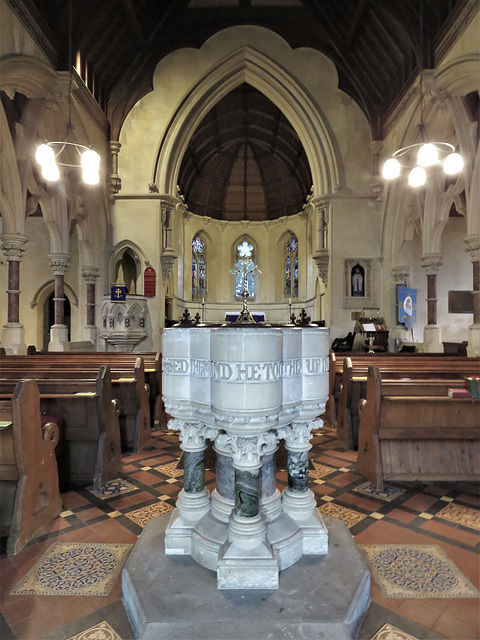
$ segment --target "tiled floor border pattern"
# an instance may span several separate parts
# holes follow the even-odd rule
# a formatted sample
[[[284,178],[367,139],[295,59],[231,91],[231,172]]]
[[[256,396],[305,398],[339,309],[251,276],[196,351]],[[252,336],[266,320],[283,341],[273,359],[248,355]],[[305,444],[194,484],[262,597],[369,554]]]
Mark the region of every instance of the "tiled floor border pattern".
[[[356,473],[354,463],[357,453],[343,449],[337,441],[333,430],[325,426],[313,435],[311,457],[315,469],[311,474],[310,485],[315,494],[320,510],[340,518],[345,521],[354,537],[361,539],[364,532],[380,521],[394,525],[414,534],[427,536],[431,544],[444,543],[473,554],[478,563],[479,541],[478,521],[480,516],[478,488],[469,484],[401,483],[391,487],[392,493],[377,497],[375,488],[365,484],[365,478]],[[97,492],[83,490],[63,494],[64,509],[49,532],[37,537],[27,548],[49,541],[55,542],[67,534],[112,519],[136,536],[140,535],[145,520],[174,508],[177,494],[182,485],[183,477],[176,468],[180,453],[178,436],[171,432],[158,431],[154,433],[151,446],[140,453],[124,455],[122,472],[118,477],[131,485],[115,495],[102,496]],[[287,470],[280,470],[277,475],[277,483],[281,491],[287,485]],[[211,490],[214,486],[215,474],[208,468],[205,473],[206,487]]]

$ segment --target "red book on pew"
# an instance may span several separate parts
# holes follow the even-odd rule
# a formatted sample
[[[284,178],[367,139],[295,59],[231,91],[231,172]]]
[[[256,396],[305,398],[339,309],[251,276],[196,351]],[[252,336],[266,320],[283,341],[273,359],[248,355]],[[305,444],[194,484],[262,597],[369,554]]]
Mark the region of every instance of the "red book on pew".
[[[472,394],[468,389],[464,388],[448,388],[447,391],[447,395],[452,398],[456,398],[473,399],[473,395]]]

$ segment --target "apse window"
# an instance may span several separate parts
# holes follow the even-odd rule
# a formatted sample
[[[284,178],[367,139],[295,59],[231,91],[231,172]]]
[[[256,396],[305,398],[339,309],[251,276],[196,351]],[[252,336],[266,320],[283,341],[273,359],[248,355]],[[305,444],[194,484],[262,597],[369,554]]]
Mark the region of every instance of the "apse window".
[[[196,298],[205,296],[206,288],[206,266],[205,245],[200,236],[195,236],[192,241],[192,297]]]
[[[255,267],[254,258],[254,246],[245,240],[236,247],[236,255],[237,259],[235,265],[236,274],[235,283],[235,295],[237,298],[241,298],[244,287],[244,273],[246,270],[247,278],[247,289],[249,294],[249,298],[252,299],[255,294],[255,285],[253,272]]]
[[[287,240],[284,247],[284,264],[283,262],[284,270],[284,296],[290,298],[298,297],[298,239],[292,234]]]

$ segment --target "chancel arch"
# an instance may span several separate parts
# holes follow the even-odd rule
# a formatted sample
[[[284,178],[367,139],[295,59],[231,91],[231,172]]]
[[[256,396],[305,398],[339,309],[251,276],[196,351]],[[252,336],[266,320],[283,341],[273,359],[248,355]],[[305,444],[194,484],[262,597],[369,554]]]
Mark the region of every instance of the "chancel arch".
[[[330,193],[342,180],[342,170],[333,136],[319,106],[305,90],[299,81],[266,55],[246,44],[222,59],[197,82],[179,107],[169,125],[161,142],[154,168],[153,180],[160,193],[175,194],[181,163],[190,139],[204,117],[215,104],[231,91],[243,83],[250,84],[261,92],[279,108],[291,123],[304,147],[310,167],[314,191],[318,193]],[[226,30],[215,37],[227,38],[236,28]],[[267,30],[260,29],[265,38],[278,37]]]

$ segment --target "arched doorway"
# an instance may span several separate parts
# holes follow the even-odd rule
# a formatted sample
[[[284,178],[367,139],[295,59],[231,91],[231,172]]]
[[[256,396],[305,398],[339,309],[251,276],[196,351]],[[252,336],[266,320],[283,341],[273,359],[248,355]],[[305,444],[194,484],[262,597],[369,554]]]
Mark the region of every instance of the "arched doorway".
[[[50,330],[54,322],[55,315],[54,308],[54,301],[55,293],[53,290],[47,297],[44,304],[43,323],[43,340],[42,349],[44,352],[48,352],[48,345],[50,341]],[[67,295],[64,295],[65,300],[64,305],[64,323],[67,327],[68,331],[68,341],[71,342],[71,304]]]

